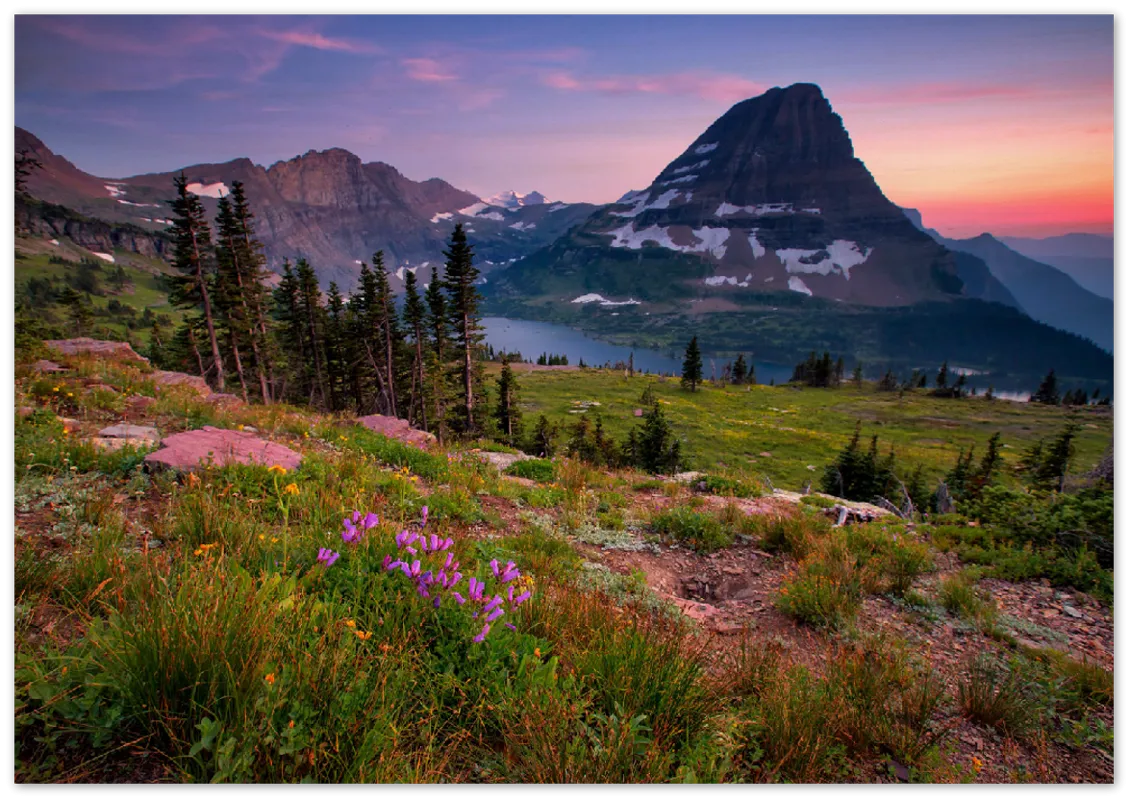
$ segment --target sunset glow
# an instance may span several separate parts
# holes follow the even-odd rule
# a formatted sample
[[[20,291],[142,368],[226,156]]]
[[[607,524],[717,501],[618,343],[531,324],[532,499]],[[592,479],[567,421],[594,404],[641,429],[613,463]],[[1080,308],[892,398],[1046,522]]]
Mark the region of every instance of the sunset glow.
[[[1111,17],[361,17],[292,18],[284,17],[20,17],[16,18],[16,121],[81,168],[104,177],[118,177],[246,156],[264,165],[314,149],[342,146],[367,160],[387,161],[415,180],[436,176],[484,197],[504,189],[539,190],[552,200],[606,202],[645,185],[731,104],[776,85],[817,82],[845,123],[860,156],[892,202],[920,209],[926,224],[948,235],[1052,235],[1070,231],[1113,232],[1113,22]]]

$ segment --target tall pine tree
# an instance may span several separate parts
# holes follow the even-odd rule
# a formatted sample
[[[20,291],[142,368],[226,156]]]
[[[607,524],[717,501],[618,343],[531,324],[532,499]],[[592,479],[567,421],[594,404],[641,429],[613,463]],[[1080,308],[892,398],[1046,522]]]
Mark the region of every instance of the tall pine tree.
[[[697,336],[693,336],[686,349],[682,370],[682,386],[689,389],[693,392],[698,384],[702,382],[702,360],[697,341]]]
[[[445,252],[445,285],[448,295],[448,315],[455,345],[459,352],[462,401],[457,418],[460,431],[466,435],[474,435],[481,427],[481,421],[476,418],[476,398],[481,393],[482,379],[477,357],[478,351],[484,338],[479,313],[480,295],[475,285],[480,273],[474,265],[473,247],[468,244],[461,222],[454,229],[449,247]]]

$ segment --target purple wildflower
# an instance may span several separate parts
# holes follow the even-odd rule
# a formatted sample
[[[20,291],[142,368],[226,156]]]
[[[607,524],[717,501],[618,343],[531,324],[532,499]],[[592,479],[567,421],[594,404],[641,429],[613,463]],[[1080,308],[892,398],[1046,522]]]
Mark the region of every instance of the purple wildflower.
[[[441,597],[437,595],[434,599],[433,603],[433,607],[435,608],[439,608],[441,603]]]
[[[369,511],[361,521],[361,526],[363,530],[368,530],[374,527],[379,523],[379,519],[377,515]]]
[[[515,599],[513,605],[517,606],[521,604],[531,596],[531,591],[527,590],[517,597]]]
[[[324,563],[327,568],[333,565],[340,556],[340,553],[334,552],[327,548],[320,548],[317,559],[320,562]]]
[[[458,592],[452,592],[452,596],[459,605],[463,605],[466,601],[464,597]]]
[[[501,597],[495,594],[494,598],[483,608],[484,613],[489,613],[501,604],[503,601]]]
[[[428,517],[428,507],[423,505],[421,512],[421,519],[420,526],[422,527],[426,526]]]
[[[490,624],[488,623],[483,625],[483,627],[479,634],[474,637],[473,640],[476,643],[481,643],[489,632],[490,628]]]
[[[490,623],[506,612],[500,607],[497,608],[487,616],[486,621],[488,623]]]
[[[512,631],[516,631],[516,627],[514,624],[508,622],[503,624],[508,628]]]
[[[495,577],[499,577],[499,565],[497,559],[492,559],[489,564]]]
[[[388,570],[392,567],[393,560],[391,555],[386,555],[382,562],[382,569]]]

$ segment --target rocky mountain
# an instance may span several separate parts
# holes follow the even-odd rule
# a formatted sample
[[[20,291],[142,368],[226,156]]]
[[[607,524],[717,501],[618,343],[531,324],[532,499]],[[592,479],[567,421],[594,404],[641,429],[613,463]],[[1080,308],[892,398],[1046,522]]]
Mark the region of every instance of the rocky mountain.
[[[886,198],[863,163],[855,157],[850,136],[817,85],[797,83],[736,104],[658,174],[650,186],[595,212],[586,222],[546,250],[530,256],[497,276],[503,294],[547,297],[566,302],[586,293],[597,293],[616,303],[631,299],[655,303],[709,300],[716,311],[733,307],[753,292],[787,292],[870,306],[902,306],[924,301],[969,297],[1015,303],[983,265],[959,258],[918,229]]]
[[[1068,274],[1087,290],[1107,299],[1114,299],[1114,237],[1081,233],[1071,233],[1065,235],[1042,238],[998,237],[1002,242],[1015,251],[1042,263],[1051,265]]]
[[[307,258],[315,268],[323,285],[335,280],[345,292],[354,287],[360,264],[381,249],[398,287],[406,269],[425,269],[424,282],[430,281],[430,269],[443,261],[442,251],[457,220],[467,224],[484,272],[515,260],[555,240],[596,208],[588,204],[547,203],[541,194],[507,192],[484,201],[437,178],[416,182],[382,161],[366,163],[345,149],[316,150],[264,168],[245,158],[217,164],[198,164],[167,172],[112,179],[91,176],[53,152],[31,133],[16,127],[16,150],[26,149],[45,165],[29,177],[29,192],[40,200],[70,208],[85,217],[157,232],[168,226],[168,202],[173,196],[173,178],[183,171],[192,190],[213,214],[218,198],[229,191],[233,181],[242,181],[258,220],[258,234],[264,243],[270,269],[280,271],[283,259]]]

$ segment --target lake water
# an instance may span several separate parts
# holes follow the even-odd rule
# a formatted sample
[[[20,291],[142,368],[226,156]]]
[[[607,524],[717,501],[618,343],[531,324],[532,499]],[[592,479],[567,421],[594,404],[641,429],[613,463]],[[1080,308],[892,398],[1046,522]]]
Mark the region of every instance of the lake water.
[[[635,369],[641,372],[681,374],[683,353],[621,346],[593,338],[580,331],[559,324],[494,317],[487,317],[482,320],[487,342],[497,351],[520,352],[524,358],[534,361],[543,353],[567,356],[570,364],[577,364],[582,358],[587,366],[603,366],[621,361],[626,363],[632,354]],[[792,366],[755,362],[756,377],[759,383],[783,383],[792,376]],[[709,378],[711,374],[710,357],[703,357],[704,377]],[[715,365],[720,377],[725,361],[716,358]]]

